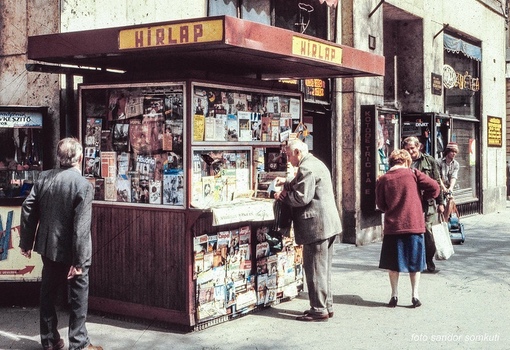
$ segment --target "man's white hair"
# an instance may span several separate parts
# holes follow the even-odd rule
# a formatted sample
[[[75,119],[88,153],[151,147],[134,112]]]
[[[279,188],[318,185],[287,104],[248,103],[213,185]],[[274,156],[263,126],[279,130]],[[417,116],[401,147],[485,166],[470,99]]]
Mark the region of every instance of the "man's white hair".
[[[303,156],[307,154],[308,154],[309,150],[308,149],[308,145],[299,139],[293,139],[288,142],[287,146],[288,150],[289,148],[293,153],[296,149],[300,151]]]

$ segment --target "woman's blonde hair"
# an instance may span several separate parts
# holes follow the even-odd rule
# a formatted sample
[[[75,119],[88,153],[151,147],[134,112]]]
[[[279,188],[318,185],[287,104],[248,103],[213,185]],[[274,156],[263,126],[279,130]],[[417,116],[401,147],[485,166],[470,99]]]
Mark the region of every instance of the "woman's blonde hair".
[[[389,157],[389,163],[390,167],[401,164],[408,166],[410,166],[412,159],[408,151],[404,149],[394,149],[396,150],[392,151]]]

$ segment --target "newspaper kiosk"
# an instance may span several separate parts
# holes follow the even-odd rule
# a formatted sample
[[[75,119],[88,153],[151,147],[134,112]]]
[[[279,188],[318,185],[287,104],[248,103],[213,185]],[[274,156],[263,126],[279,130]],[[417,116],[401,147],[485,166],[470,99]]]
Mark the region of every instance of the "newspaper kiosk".
[[[384,58],[379,56],[286,30],[225,16],[30,37],[28,53],[30,59],[57,64],[85,65],[102,68],[86,76],[79,90],[80,132],[85,148],[84,174],[96,187],[92,225],[94,252],[91,273],[90,308],[105,312],[174,323],[196,328],[226,320],[264,305],[297,295],[302,283],[300,250],[290,238],[279,236],[274,226],[273,201],[263,195],[273,175],[286,169],[279,146],[299,127],[302,116],[302,95],[295,85],[278,82],[279,78],[378,76],[384,74]]]

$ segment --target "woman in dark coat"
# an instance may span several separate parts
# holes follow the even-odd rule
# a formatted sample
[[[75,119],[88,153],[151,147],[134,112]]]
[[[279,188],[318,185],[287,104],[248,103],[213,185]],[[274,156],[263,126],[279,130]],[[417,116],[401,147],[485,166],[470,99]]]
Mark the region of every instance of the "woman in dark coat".
[[[424,233],[425,229],[424,215],[422,209],[422,197],[425,199],[437,197],[440,191],[438,182],[417,170],[409,169],[412,161],[410,154],[404,149],[392,151],[389,160],[390,168],[387,173],[379,178],[376,185],[376,202],[379,209],[384,212],[383,241],[380,258],[379,268],[389,270],[389,276],[392,293],[388,306],[395,307],[398,302],[398,281],[400,272],[409,272],[412,290],[412,306],[418,308],[421,304],[418,293],[420,274],[426,266],[425,259]]]

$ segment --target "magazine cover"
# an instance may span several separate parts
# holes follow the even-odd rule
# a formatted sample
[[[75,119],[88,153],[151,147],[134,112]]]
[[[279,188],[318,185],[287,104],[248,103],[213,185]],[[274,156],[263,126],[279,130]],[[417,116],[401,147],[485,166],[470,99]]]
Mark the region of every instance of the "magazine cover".
[[[143,123],[143,129],[147,131],[149,150],[150,153],[154,153],[161,152],[163,147],[162,144],[164,132],[165,125],[165,121],[164,117],[162,113],[157,113],[153,114],[148,114],[143,116],[142,125]]]
[[[100,150],[103,151],[113,151],[112,131],[110,130],[102,130],[101,135],[101,143]]]
[[[184,202],[184,176],[182,171],[171,171],[173,172],[164,173],[163,178],[163,204],[183,206]]]
[[[117,201],[116,177],[106,177],[104,182],[105,194],[104,200],[107,201]]]
[[[140,203],[141,198],[140,177],[138,172],[131,172],[131,170],[128,174],[131,181],[131,202],[136,203]]]
[[[94,191],[94,199],[97,200],[104,200],[105,198],[105,182],[103,178],[95,178],[94,185],[95,186]]]
[[[266,299],[267,283],[267,278],[268,278],[267,274],[259,274],[257,277],[257,305],[260,305],[265,304]]]
[[[102,122],[102,118],[87,118],[85,142],[85,147],[93,147],[100,148],[101,144]]]
[[[162,181],[156,180],[149,180],[149,203],[154,204],[161,204],[162,202],[162,198],[161,194],[162,188]]]
[[[128,171],[129,171],[130,159],[130,154],[128,153],[119,153],[117,157],[118,175],[127,175]]]
[[[112,149],[117,152],[129,152],[129,123],[116,123],[113,128],[112,145]]]
[[[95,177],[100,176],[100,154],[96,147],[85,147],[84,152],[84,177]]]
[[[199,114],[195,114],[193,117],[193,141],[204,141],[205,125],[206,121],[204,115]]]
[[[139,118],[133,118],[129,120],[129,140],[131,149],[135,155],[142,154],[151,154],[150,136],[148,133],[147,124],[142,124],[142,120]]]
[[[278,262],[277,255],[270,255],[267,259],[268,276],[276,275],[277,274]]]
[[[119,175],[116,180],[117,194],[117,201],[120,202],[131,202],[131,181],[127,175],[123,174],[124,175]]]
[[[215,118],[214,117],[215,123],[215,140],[221,141],[225,141],[226,139],[227,118],[227,114],[217,114]]]
[[[230,241],[230,231],[226,230],[228,231],[219,231],[217,234],[218,239],[217,244],[217,248],[221,255],[223,263],[225,263],[228,254]]]
[[[117,153],[115,152],[102,152],[104,151],[100,152],[101,162],[101,177],[106,178],[111,178],[111,177],[115,178],[117,175]]]
[[[139,187],[140,193],[140,203],[149,203],[150,197],[149,178],[146,176],[140,175]]]
[[[270,247],[268,242],[261,242],[256,245],[256,259],[269,256],[270,252]]]
[[[258,258],[257,261],[257,273],[258,275],[263,274],[267,274],[268,272],[268,267],[267,258],[265,257],[261,258]]]
[[[251,114],[253,113],[249,112],[239,111],[238,113],[239,135],[239,141],[251,141],[252,139],[251,118]]]
[[[141,175],[139,176],[144,176],[148,179],[154,179],[155,165],[155,159],[150,155],[137,155],[135,160],[136,162],[136,170]]]
[[[239,125],[237,116],[234,114],[228,114],[227,117],[227,123],[226,121],[227,129],[227,141],[238,141],[238,139]]]
[[[250,225],[246,225],[239,228],[239,234],[240,244],[250,244],[251,242],[251,230]]]
[[[205,127],[204,133],[204,137],[205,141],[212,141],[216,140],[215,134],[216,126],[216,118],[212,117],[206,117],[205,120],[204,129]]]
[[[154,154],[153,157],[155,165],[154,176],[154,180],[162,181],[163,180],[164,168],[165,163],[168,163],[168,153],[163,153],[159,154]]]
[[[165,120],[165,127],[163,136],[162,141],[162,149],[165,151],[172,151],[173,137],[172,128],[170,119],[166,119],[168,120]]]

